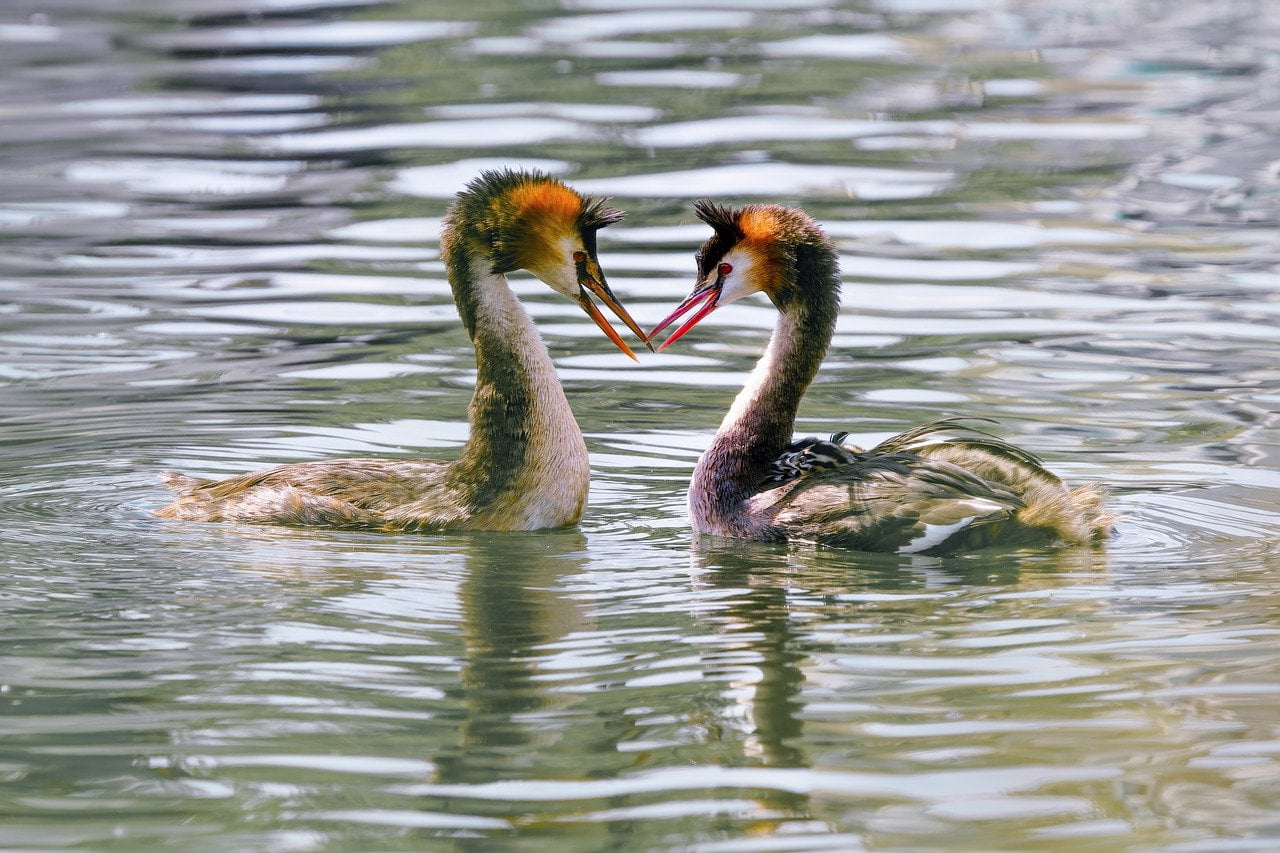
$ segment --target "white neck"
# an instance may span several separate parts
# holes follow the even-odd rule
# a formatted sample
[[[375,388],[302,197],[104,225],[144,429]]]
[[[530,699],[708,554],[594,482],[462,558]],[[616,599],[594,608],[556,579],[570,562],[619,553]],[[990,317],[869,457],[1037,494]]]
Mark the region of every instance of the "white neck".
[[[743,387],[736,396],[733,403],[723,419],[717,433],[717,438],[744,424],[747,419],[758,415],[761,401],[767,388],[779,373],[784,360],[788,342],[794,334],[794,325],[786,314],[780,314],[765,351],[757,362]]]
[[[690,516],[696,531],[749,538],[768,538],[762,529],[770,523],[752,516],[749,501],[764,481],[770,466],[791,439],[798,406],[825,352],[825,341],[816,347],[806,334],[806,318],[781,312],[769,344],[723,420],[717,434],[695,468],[689,491]]]

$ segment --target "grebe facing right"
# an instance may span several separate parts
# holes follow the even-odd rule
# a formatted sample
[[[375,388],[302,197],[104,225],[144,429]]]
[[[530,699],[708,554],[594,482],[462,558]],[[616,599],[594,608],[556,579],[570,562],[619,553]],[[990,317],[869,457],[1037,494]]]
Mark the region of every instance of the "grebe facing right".
[[[692,293],[650,335],[650,339],[696,306],[702,306],[661,345],[663,350],[718,307],[763,291],[781,313],[768,347],[695,468],[688,495],[693,528],[702,533],[757,540],[818,542],[869,551],[941,554],[995,545],[1082,544],[1101,540],[1111,528],[1112,516],[1101,507],[1106,493],[1096,485],[1069,489],[1032,454],[951,418],[923,425],[866,450],[843,444],[843,433],[827,441],[813,438],[791,441],[798,405],[824,358],[834,331],[839,303],[838,259],[833,245],[816,224],[800,210],[772,205],[754,205],[734,210],[700,200],[695,213],[715,231],[698,254],[698,281]]]
[[[168,471],[163,477],[177,499],[154,514],[169,519],[262,523],[403,531],[438,530],[535,530],[576,524],[587,499],[589,472],[587,449],[547,350],[529,316],[507,285],[506,273],[525,268],[555,290],[578,304],[626,355],[635,357],[590,299],[594,293],[643,341],[644,335],[607,286],[596,256],[596,232],[623,216],[597,199],[585,198],[552,177],[538,172],[490,171],[473,180],[451,205],[442,231],[441,250],[458,311],[475,348],[477,372],[469,413],[470,436],[457,460],[449,463],[409,458],[359,458],[296,463],[213,482]]]

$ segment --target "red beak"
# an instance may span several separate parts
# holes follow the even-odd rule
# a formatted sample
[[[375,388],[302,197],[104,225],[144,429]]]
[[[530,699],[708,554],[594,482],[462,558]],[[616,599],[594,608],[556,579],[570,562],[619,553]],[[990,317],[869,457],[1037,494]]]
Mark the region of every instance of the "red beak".
[[[648,340],[652,341],[659,333],[679,319],[684,314],[705,300],[705,304],[663,342],[656,352],[661,352],[689,331],[716,308],[721,291],[722,277],[713,283],[697,289],[678,305],[675,310],[657,325],[649,334]]]

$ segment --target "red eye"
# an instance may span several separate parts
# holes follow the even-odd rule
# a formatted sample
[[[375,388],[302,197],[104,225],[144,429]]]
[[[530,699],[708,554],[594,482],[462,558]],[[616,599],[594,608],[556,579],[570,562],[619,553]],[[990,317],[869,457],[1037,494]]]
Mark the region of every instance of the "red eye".
[[[573,260],[577,263],[581,263],[585,261],[587,257],[586,253],[582,251],[573,251],[572,256]]]
[[[727,276],[731,272],[733,268],[731,264],[725,263],[721,263],[718,268],[718,272],[720,276]]]

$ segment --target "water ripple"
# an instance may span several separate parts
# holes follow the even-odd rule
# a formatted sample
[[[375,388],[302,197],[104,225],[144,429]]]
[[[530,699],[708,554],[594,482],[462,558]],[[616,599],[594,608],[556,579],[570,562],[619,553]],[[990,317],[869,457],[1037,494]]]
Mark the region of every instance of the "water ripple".
[[[1275,825],[1280,456],[1277,438],[1274,63],[1270,5],[1119,1],[1097,8],[955,0],[706,0],[682,9],[665,0],[567,0],[551,8],[485,9],[361,0],[91,0],[0,15],[1,180],[0,381],[4,386],[0,699],[6,843],[23,848],[299,850],[530,846],[552,849],[1266,849]],[[165,468],[214,478],[286,462],[363,455],[452,459],[466,440],[476,365],[452,303],[438,244],[448,199],[482,168],[541,168],[586,191],[618,196],[630,219],[600,234],[601,261],[615,290],[645,327],[658,322],[694,283],[693,250],[709,233],[687,207],[692,197],[801,204],[841,249],[844,302],[831,350],[800,411],[799,431],[871,443],[940,414],[984,415],[1069,481],[1110,483],[1117,530],[1103,546],[926,557],[695,538],[684,507],[690,471],[765,344],[777,313],[762,297],[725,306],[668,352],[629,361],[573,306],[524,273],[511,282],[544,336],[586,438],[594,480],[582,525],[538,534],[417,536],[157,521]]]

